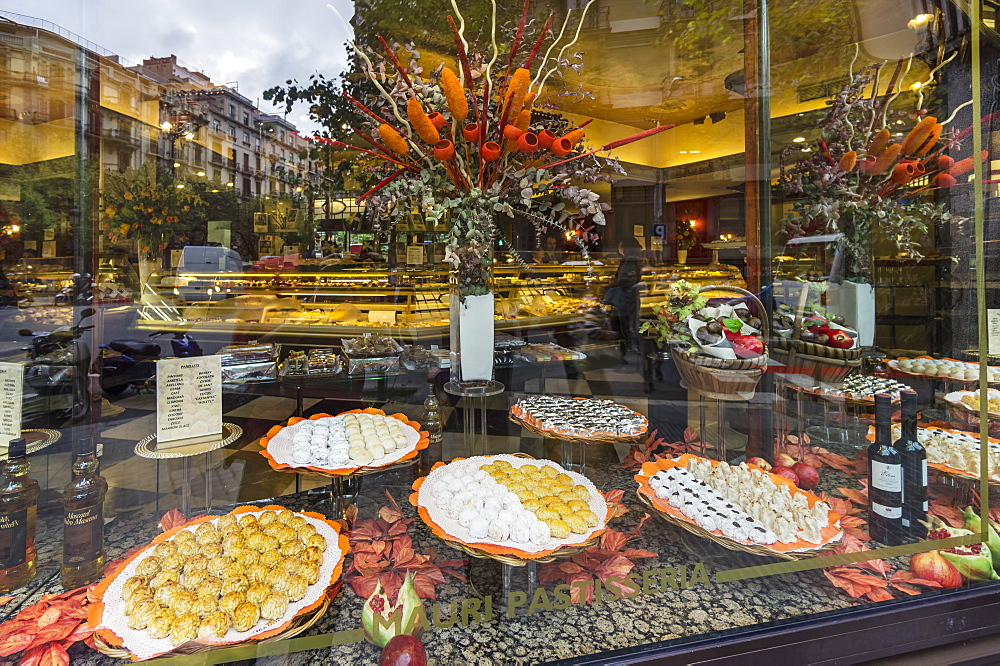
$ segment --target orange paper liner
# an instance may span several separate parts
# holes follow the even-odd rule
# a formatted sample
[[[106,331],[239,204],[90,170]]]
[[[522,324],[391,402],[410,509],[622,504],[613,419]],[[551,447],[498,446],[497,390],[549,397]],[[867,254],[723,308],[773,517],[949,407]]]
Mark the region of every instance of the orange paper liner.
[[[396,464],[414,458],[422,450],[427,448],[429,444],[429,432],[420,430],[420,424],[414,421],[409,421],[405,414],[399,413],[390,415],[381,410],[372,408],[348,410],[337,415],[364,413],[394,418],[411,427],[418,432],[420,438],[414,449],[397,460],[376,465],[357,466],[346,468],[333,469],[310,466],[297,466],[276,462],[267,449],[267,445],[276,434],[286,427],[294,425],[307,419],[296,417],[289,418],[286,426],[273,426],[260,441],[262,447],[260,454],[266,458],[273,469],[278,470],[305,470],[334,475],[350,475],[362,467],[375,468]],[[334,416],[324,413],[311,415],[308,420],[316,420]]]
[[[700,457],[693,454],[687,453],[675,459],[663,459],[644,463],[639,474],[633,478],[639,483],[640,490],[654,505],[658,509],[677,519],[693,524],[698,524],[665,500],[658,498],[649,483],[650,478],[657,472],[675,467],[686,467],[689,461]],[[818,549],[829,544],[842,531],[836,525],[840,518],[840,514],[832,510],[829,513],[830,524],[820,530],[824,540],[822,544],[815,544],[799,539],[791,543],[778,542],[769,545],[754,543],[755,546],[779,552],[801,551]],[[800,493],[806,495],[810,508],[821,500],[813,493],[799,489],[792,481],[782,476],[766,472],[773,483],[787,487],[792,494]],[[729,539],[716,529],[712,534],[735,543],[747,543]],[[718,465],[719,461],[707,459],[714,466]],[[754,465],[748,465],[750,468],[764,470]]]
[[[940,463],[935,463],[927,461],[927,466],[940,472],[965,478],[977,480],[981,477],[966,470],[962,470]],[[932,426],[917,426],[925,430],[933,430],[970,436],[978,440],[980,434]],[[873,426],[869,426],[868,434],[866,436],[867,441],[874,442],[875,437]],[[988,442],[993,443],[1000,444],[1000,440],[993,438],[988,438]],[[990,479],[989,483],[996,485],[999,483],[991,480]]]
[[[575,543],[563,544],[556,548],[537,552],[529,552],[514,548],[485,543],[467,542],[448,534],[432,520],[427,510],[418,504],[418,492],[426,477],[417,478],[412,485],[413,493],[408,497],[412,506],[416,507],[421,518],[436,536],[443,540],[463,544],[491,554],[503,556],[511,556],[526,560],[543,558],[553,555],[561,549],[582,546],[593,539],[602,535],[607,529],[607,524],[614,515],[614,507],[609,504],[607,514],[604,520],[604,527],[590,534],[587,538]],[[433,465],[430,472],[447,464],[439,461]],[[450,462],[454,462],[465,458],[455,458]]]
[[[531,425],[539,430],[550,432],[569,437],[577,437],[584,439],[598,437],[638,437],[648,431],[648,419],[643,415],[623,405],[618,406],[631,412],[642,419],[645,424],[643,431],[634,435],[628,435],[619,432],[601,431],[594,432],[588,435],[574,435],[563,429],[552,429],[544,427],[532,416],[526,412],[516,403],[510,407],[510,413],[519,419]],[[570,398],[576,400],[586,400],[590,398]]]
[[[88,625],[97,627],[96,632],[107,645],[128,648],[124,644],[124,640],[107,627],[102,626],[104,606],[103,599],[108,587],[129,564],[157,545],[169,539],[183,529],[219,518],[219,515],[200,517],[161,534],[141,550],[126,558],[115,571],[108,575],[96,585],[92,593],[98,600],[88,606]],[[320,514],[312,512],[294,512],[298,514],[321,520],[331,526],[338,533],[338,544],[341,554],[338,562],[335,566],[325,590],[313,604],[303,608],[279,626],[256,635],[249,640],[260,641],[281,633],[298,617],[316,609],[322,604],[328,589],[336,583],[342,574],[344,562],[349,549],[349,538],[341,532],[340,524]],[[281,510],[286,508],[278,505],[269,505],[264,507],[250,506],[238,507],[229,513],[238,514],[268,510]],[[219,647],[237,644],[245,641],[225,641],[201,644]],[[152,659],[174,651],[169,650],[147,658]],[[132,661],[139,661],[133,654]]]

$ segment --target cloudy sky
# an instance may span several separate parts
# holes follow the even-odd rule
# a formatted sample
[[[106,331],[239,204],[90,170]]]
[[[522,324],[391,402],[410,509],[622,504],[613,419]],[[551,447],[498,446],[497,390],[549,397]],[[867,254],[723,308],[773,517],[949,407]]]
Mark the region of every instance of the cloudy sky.
[[[292,78],[304,81],[317,70],[330,77],[342,70],[346,59],[343,44],[348,35],[345,28],[325,4],[334,4],[348,21],[354,12],[351,0],[176,0],[0,0],[0,8],[49,21],[137,64],[147,57],[174,54],[187,66],[202,71],[218,84],[237,82],[240,93],[252,100],[258,100],[262,110],[272,110],[261,96],[263,90]],[[302,109],[296,109],[287,117],[303,130],[313,130]]]

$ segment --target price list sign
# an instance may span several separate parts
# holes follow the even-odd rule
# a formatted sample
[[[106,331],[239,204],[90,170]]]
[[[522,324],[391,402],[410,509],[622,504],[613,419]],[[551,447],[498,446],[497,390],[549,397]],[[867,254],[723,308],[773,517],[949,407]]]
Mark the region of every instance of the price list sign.
[[[0,362],[0,446],[7,447],[9,440],[21,438],[23,377],[23,365],[19,363]]]
[[[221,356],[214,355],[194,358],[164,359],[157,362],[157,448],[167,448],[209,441],[221,437],[222,425]]]

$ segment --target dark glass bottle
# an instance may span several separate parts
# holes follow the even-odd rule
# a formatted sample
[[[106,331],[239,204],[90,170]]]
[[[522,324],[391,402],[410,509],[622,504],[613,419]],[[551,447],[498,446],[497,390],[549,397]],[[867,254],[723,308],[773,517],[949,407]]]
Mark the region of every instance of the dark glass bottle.
[[[63,489],[62,500],[64,508],[64,544],[61,574],[64,587],[72,589],[93,583],[102,576],[104,564],[104,527],[103,506],[108,486],[107,482],[99,473],[99,464],[93,444],[88,438],[75,441],[71,482]]]
[[[36,515],[40,484],[27,476],[30,465],[27,457],[25,440],[21,438],[9,441],[7,458],[0,466],[3,479],[0,486],[0,591],[7,592],[21,588],[33,580],[36,574]]]
[[[880,393],[875,396],[875,441],[868,449],[869,495],[868,525],[870,537],[885,545],[900,545],[904,540],[902,521],[903,476],[900,452],[892,444],[892,401],[889,395]]]
[[[928,482],[926,452],[923,446],[919,443],[917,435],[917,394],[913,391],[902,391],[901,396],[901,437],[895,442],[894,446],[900,454],[903,473],[903,503],[902,526],[908,535],[915,538],[924,538],[927,534],[927,527],[919,521],[926,521],[928,508],[927,489]]]

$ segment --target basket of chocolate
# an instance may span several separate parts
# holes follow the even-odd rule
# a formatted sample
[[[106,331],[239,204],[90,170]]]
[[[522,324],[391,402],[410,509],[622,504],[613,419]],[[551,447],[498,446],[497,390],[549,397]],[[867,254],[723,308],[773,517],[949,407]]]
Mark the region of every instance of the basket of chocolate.
[[[746,401],[752,398],[767,361],[767,351],[764,341],[768,336],[769,328],[763,305],[755,295],[738,287],[698,286],[679,279],[667,289],[667,302],[655,313],[655,319],[645,322],[640,329],[641,333],[652,334],[659,347],[669,346],[683,386],[708,398]]]
[[[775,360],[788,366],[786,372],[808,375],[818,381],[833,383],[840,382],[862,363],[857,330],[847,325],[843,315],[829,313],[818,307],[807,304],[809,290],[807,284],[799,294],[794,305],[777,299],[772,325],[775,335],[770,349]]]
[[[398,371],[400,364],[400,355],[404,350],[396,341],[389,337],[380,335],[366,335],[361,337],[343,340],[343,348],[347,363],[348,374],[362,374],[368,372],[389,372]]]

